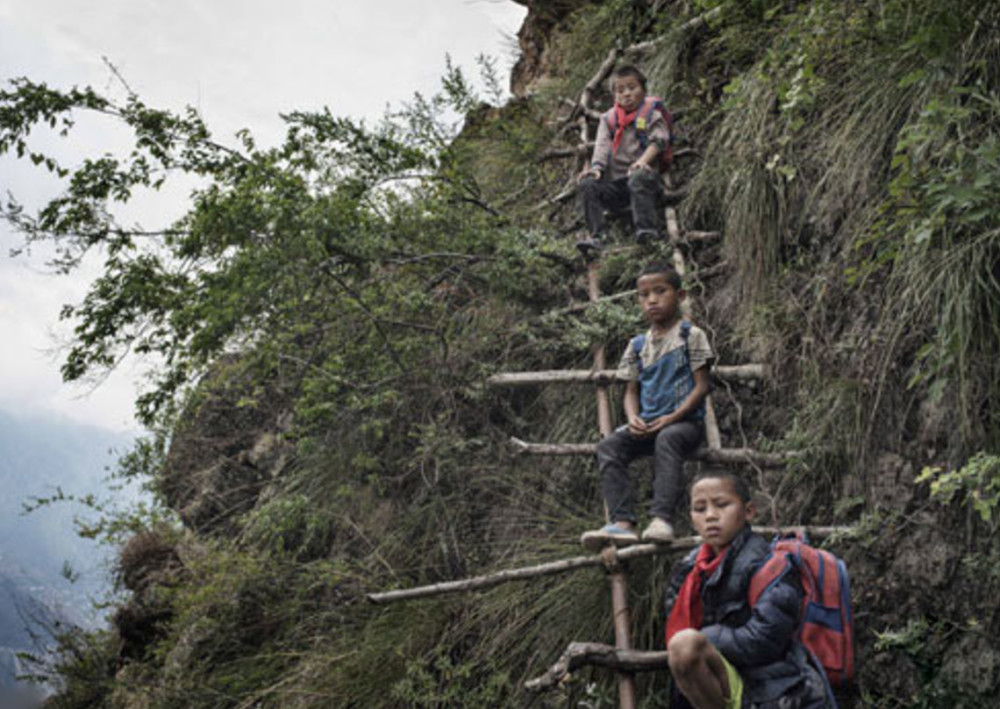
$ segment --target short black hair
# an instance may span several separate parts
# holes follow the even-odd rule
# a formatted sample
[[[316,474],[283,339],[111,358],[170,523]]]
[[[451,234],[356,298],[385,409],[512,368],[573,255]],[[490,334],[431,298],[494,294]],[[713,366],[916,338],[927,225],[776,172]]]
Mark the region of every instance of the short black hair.
[[[630,64],[626,64],[619,67],[613,72],[612,79],[612,87],[613,89],[615,80],[629,76],[633,77],[637,80],[644,91],[647,91],[647,78],[639,68]]]
[[[716,468],[712,468],[701,471],[697,474],[692,481],[689,490],[702,480],[713,479],[723,480],[729,482],[735,494],[742,500],[744,504],[749,504],[752,500],[752,493],[749,485],[744,478],[729,470]]]
[[[638,276],[640,278],[644,276],[658,274],[663,275],[672,287],[677,290],[682,290],[683,286],[681,276],[671,264],[665,261],[655,261],[649,263],[643,267]]]

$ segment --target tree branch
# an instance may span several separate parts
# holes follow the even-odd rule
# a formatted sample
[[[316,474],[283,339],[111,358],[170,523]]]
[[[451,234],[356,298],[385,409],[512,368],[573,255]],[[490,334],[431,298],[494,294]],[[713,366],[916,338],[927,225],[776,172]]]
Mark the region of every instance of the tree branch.
[[[664,651],[621,650],[609,645],[597,643],[571,642],[557,662],[543,675],[524,683],[524,688],[533,691],[542,691],[550,689],[564,682],[570,674],[585,666],[598,666],[615,670],[619,672],[633,672],[669,669],[668,653]]]

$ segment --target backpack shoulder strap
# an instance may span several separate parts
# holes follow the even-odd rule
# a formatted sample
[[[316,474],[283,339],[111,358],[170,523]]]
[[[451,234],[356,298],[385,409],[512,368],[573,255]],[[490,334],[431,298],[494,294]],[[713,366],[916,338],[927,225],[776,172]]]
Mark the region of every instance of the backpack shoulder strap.
[[[795,551],[786,548],[782,548],[772,545],[772,549],[770,554],[761,565],[751,578],[747,594],[747,598],[751,607],[755,605],[763,594],[782,579],[795,565]]]
[[[617,113],[613,107],[605,112],[602,117],[609,129],[612,135],[617,128]]]
[[[658,99],[651,97],[646,97],[637,110],[635,122],[636,130],[636,134],[641,146],[645,148],[648,142],[648,128],[657,105]]]
[[[680,325],[680,335],[684,345],[685,353],[688,363],[689,368],[690,366],[690,350],[689,345],[692,324],[689,320],[683,319]]]
[[[631,345],[636,358],[637,365],[640,375],[643,370],[643,364],[641,354],[646,342],[646,337],[645,333],[641,333],[632,338]]]

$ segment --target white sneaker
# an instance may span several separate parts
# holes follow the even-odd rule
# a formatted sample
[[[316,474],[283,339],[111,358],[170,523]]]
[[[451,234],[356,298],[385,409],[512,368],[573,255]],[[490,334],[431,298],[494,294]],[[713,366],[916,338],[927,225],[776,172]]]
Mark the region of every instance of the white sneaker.
[[[658,543],[668,543],[674,539],[674,531],[672,525],[661,518],[654,518],[642,533],[642,541]]]
[[[612,523],[606,525],[600,529],[585,532],[581,536],[581,544],[590,551],[599,551],[610,542],[618,547],[631,545],[640,541],[633,531]]]

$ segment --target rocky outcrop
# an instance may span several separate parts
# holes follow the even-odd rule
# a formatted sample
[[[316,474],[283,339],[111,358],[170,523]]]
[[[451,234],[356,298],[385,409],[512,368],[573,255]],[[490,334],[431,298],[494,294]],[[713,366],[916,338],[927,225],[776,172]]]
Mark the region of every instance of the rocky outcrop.
[[[528,13],[518,33],[518,38],[521,54],[512,70],[510,83],[511,92],[517,97],[523,97],[531,93],[539,80],[554,70],[555,64],[551,55],[552,38],[558,28],[572,12],[585,5],[594,4],[593,0],[512,0],[528,8]]]
[[[252,508],[264,487],[284,469],[290,459],[292,448],[282,437],[291,424],[289,399],[277,390],[255,391],[247,374],[238,372],[238,366],[231,362],[219,364],[200,388],[175,432],[164,468],[156,483],[169,506],[178,512],[186,526],[201,533],[226,533],[234,519]]]

